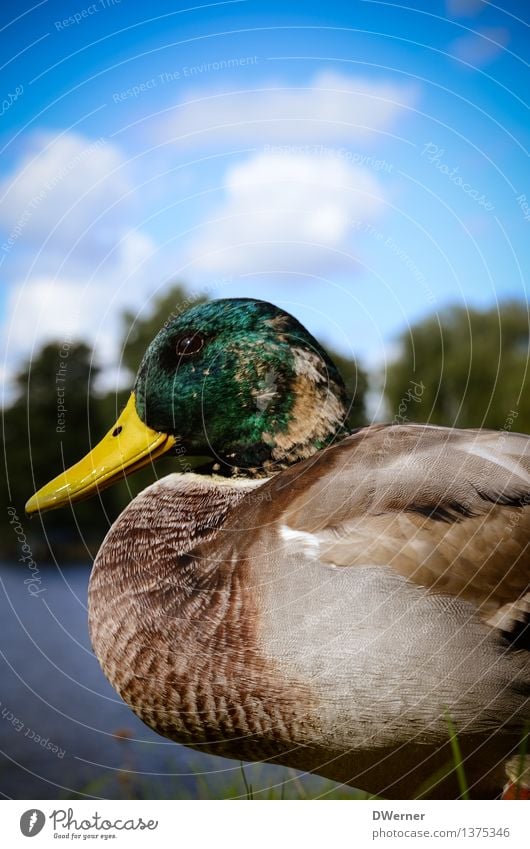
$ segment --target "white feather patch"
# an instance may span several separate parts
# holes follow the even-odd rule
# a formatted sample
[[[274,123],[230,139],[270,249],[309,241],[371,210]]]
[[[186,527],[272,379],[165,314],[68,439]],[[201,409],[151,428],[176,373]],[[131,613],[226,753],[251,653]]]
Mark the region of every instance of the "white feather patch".
[[[284,524],[280,525],[279,532],[282,539],[287,546],[300,552],[312,559],[317,560],[320,553],[320,545],[316,536],[310,533],[296,530]]]

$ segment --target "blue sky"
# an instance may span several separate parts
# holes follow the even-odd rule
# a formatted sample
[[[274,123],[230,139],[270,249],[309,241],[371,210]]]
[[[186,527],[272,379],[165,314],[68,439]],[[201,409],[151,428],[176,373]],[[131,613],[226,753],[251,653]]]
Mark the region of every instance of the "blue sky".
[[[3,60],[0,187],[1,318],[6,342],[3,372],[7,381],[18,362],[47,339],[88,338],[113,382],[119,361],[118,318],[124,305],[140,312],[175,279],[186,283],[192,295],[207,291],[214,297],[257,296],[285,305],[321,338],[346,353],[353,351],[366,366],[379,369],[395,355],[395,337],[412,322],[451,303],[491,306],[505,298],[527,299],[523,274],[528,265],[530,237],[530,192],[527,157],[528,28],[520,2],[491,4],[474,0],[399,4],[388,2],[236,2],[205,4],[103,0],[23,2],[3,4],[0,15]]]

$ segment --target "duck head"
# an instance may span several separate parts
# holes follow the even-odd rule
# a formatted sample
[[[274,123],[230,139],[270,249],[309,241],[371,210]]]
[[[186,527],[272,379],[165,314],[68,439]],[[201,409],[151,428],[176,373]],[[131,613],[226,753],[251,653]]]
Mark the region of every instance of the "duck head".
[[[248,299],[224,299],[201,304],[169,318],[144,354],[129,401],[115,424],[88,455],[37,492],[26,504],[27,514],[41,512],[85,498],[170,451],[181,457],[175,471],[195,470],[226,475],[262,477],[310,456],[347,432],[345,424],[349,409],[344,383],[331,359],[317,342],[293,316],[266,302]]]

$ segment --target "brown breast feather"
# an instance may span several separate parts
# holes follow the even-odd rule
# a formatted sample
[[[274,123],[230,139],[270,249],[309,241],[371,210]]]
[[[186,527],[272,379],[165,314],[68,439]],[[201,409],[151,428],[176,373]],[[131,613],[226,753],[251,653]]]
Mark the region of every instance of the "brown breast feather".
[[[258,617],[244,553],[233,553],[231,534],[223,557],[216,557],[216,546],[223,543],[224,522],[235,506],[251,498],[253,492],[196,478],[189,487],[181,476],[172,475],[144,491],[123,512],[107,536],[94,565],[89,592],[89,617],[92,645],[107,677],[122,697],[144,722],[165,736],[215,754],[248,759],[286,757],[294,739],[303,735],[304,712],[299,710],[300,702],[309,698],[305,682],[292,681],[287,695],[271,660],[263,657],[256,629]],[[207,545],[216,536],[215,546]]]

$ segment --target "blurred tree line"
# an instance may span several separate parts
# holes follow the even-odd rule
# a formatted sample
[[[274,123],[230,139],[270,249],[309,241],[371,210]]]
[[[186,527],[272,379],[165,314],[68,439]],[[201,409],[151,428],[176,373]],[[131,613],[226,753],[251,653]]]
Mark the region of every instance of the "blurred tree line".
[[[389,409],[389,420],[400,420],[401,416],[409,420],[453,427],[482,427],[496,429],[510,429],[509,418],[515,418],[512,429],[525,433],[530,432],[529,339],[530,319],[527,305],[521,302],[507,302],[497,307],[485,310],[452,307],[419,322],[400,337],[399,355],[387,370],[384,389]],[[411,400],[412,381],[416,384],[415,400]]]
[[[117,393],[103,393],[96,388],[101,368],[93,361],[91,349],[81,342],[69,344],[66,357],[61,354],[63,343],[46,344],[19,372],[16,380],[17,392],[11,404],[3,411],[5,475],[0,478],[4,516],[0,555],[17,558],[18,542],[8,520],[7,507],[16,509],[35,560],[92,560],[108,528],[130,499],[155,479],[176,470],[173,458],[164,458],[87,501],[28,520],[24,514],[24,502],[38,488],[82,457],[112,425],[129,396],[130,387]],[[399,339],[399,355],[386,372],[384,389],[389,421],[418,421],[457,427],[485,427],[504,429],[508,419],[514,418],[516,431],[530,431],[530,395],[528,391],[529,320],[526,305],[508,302],[500,308],[483,311],[454,307],[419,322]],[[145,349],[169,315],[192,304],[183,287],[175,286],[154,304],[152,310],[142,319],[127,311],[123,314],[120,327],[122,360],[132,382]],[[367,376],[353,361],[330,351],[354,399],[350,420],[352,427],[366,423]],[[65,427],[58,428],[57,374],[62,375],[64,370]]]
[[[82,342],[47,344],[25,364],[16,378],[16,392],[13,401],[3,412],[5,474],[0,480],[0,497],[4,506],[0,552],[3,558],[18,558],[18,540],[8,522],[12,515],[6,508],[13,508],[21,522],[34,558],[43,561],[59,558],[61,562],[93,559],[108,528],[132,497],[156,479],[175,470],[175,461],[169,456],[123,480],[89,500],[30,519],[24,515],[24,504],[32,493],[85,455],[110,428],[128,399],[135,374],[146,348],[169,316],[205,299],[191,298],[182,287],[177,285],[156,301],[148,315],[140,318],[126,310],[121,318],[120,327],[122,364],[130,373],[130,385],[121,392],[103,393],[96,388],[101,371],[88,346]],[[331,352],[355,398],[351,413],[352,426],[361,425],[365,419],[364,399],[367,387],[366,375],[354,362]],[[58,418],[58,403],[61,399],[66,410],[64,420]]]

